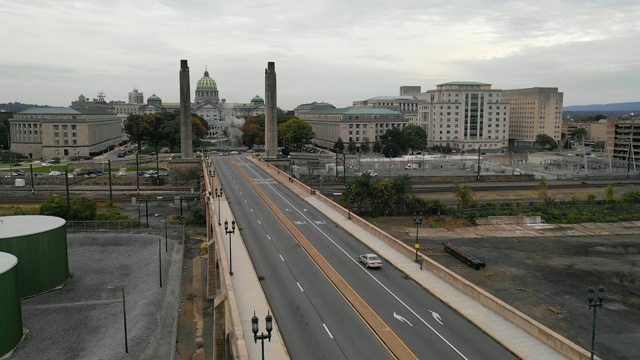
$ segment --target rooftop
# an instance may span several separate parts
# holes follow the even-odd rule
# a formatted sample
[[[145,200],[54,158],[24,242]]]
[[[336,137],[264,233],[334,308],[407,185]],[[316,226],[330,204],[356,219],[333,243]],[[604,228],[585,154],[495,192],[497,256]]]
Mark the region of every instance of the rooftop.
[[[400,112],[384,108],[355,107],[348,107],[344,108],[320,109],[311,110],[305,114],[329,115],[333,114],[338,115],[402,115],[402,113]]]

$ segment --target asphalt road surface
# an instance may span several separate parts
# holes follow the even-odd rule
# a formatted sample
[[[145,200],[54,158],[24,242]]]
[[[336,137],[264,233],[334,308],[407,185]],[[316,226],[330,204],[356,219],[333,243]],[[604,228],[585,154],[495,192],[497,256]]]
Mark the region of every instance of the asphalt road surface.
[[[320,213],[311,208],[301,199],[282,185],[275,183],[266,173],[238,157],[234,158],[249,175],[296,226],[323,256],[418,358],[505,359],[515,357],[472,324],[460,316],[398,270],[387,264],[380,270],[366,270],[357,261],[357,255],[371,251]],[[280,226],[244,180],[228,163],[226,158],[213,159],[233,210],[241,229],[259,276],[265,276],[263,283],[267,297],[278,319],[284,340],[293,358],[318,358],[315,348],[309,349],[307,345],[300,346],[309,333],[300,324],[315,329],[322,328],[316,321],[321,322],[327,334],[311,330],[320,339],[329,335],[346,358],[380,358],[379,342],[332,286],[324,287],[323,283],[327,281],[308,257],[283,229],[279,235],[276,231]],[[267,281],[274,277],[272,268],[280,263],[286,263],[292,279],[276,284],[278,288],[266,289]],[[308,310],[297,312],[301,300],[312,302],[320,319],[310,318]],[[283,322],[282,310],[290,319]],[[368,349],[378,349],[369,355]],[[307,274],[315,274],[313,278],[307,278]],[[252,248],[262,246],[260,250]]]

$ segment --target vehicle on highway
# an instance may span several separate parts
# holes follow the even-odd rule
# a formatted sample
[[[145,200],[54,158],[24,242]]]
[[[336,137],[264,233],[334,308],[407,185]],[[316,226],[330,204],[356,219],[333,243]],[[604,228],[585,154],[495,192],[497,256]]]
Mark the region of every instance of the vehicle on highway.
[[[25,171],[21,170],[16,170],[16,171],[12,173],[12,175],[17,176],[24,176],[26,175]]]
[[[373,177],[374,176],[378,176],[378,173],[374,172],[376,171],[371,170],[367,170],[366,173],[367,173],[371,176]]]
[[[53,164],[48,162],[42,162],[40,165],[44,167],[45,166],[53,166]]]
[[[418,164],[412,163],[405,165],[405,169],[410,170],[417,170],[419,168]]]
[[[61,172],[57,171],[51,171],[49,174],[49,176],[58,176],[62,175]]]
[[[128,175],[127,174],[127,172],[121,171],[116,174],[118,175],[114,175],[118,177],[119,177]]]
[[[382,262],[380,258],[375,254],[371,253],[367,254],[363,254],[359,256],[359,260],[365,267],[370,268],[378,268],[382,267]]]
[[[124,152],[119,152],[117,155],[118,158],[124,158],[126,155],[126,153]]]

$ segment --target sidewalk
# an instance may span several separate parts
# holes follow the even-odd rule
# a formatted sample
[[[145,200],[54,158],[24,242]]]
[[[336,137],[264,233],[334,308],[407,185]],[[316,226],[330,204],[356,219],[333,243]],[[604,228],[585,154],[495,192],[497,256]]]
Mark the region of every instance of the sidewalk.
[[[233,263],[232,288],[236,295],[237,304],[244,337],[250,359],[260,359],[262,355],[261,344],[254,341],[251,326],[251,319],[255,311],[256,316],[260,319],[261,331],[264,332],[264,319],[268,312],[273,315],[255,271],[247,249],[238,228],[235,234],[231,234]],[[273,320],[273,330],[271,334],[271,341],[264,341],[264,356],[268,359],[288,359],[289,357],[279,331],[276,316]],[[227,204],[226,193],[220,200],[220,216],[221,226],[217,226],[218,238],[222,240],[224,252],[222,261],[226,261],[228,269],[229,249],[229,235],[225,233],[224,224],[225,220],[231,221],[235,218]],[[214,221],[217,221],[217,214],[214,214]]]

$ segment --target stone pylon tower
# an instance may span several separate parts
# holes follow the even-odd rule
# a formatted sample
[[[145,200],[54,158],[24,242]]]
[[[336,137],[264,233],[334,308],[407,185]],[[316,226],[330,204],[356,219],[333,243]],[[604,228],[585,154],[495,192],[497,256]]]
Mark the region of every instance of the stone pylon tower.
[[[190,90],[190,82],[189,69],[187,60],[181,60],[181,66],[179,79],[180,81],[180,109],[181,155],[183,159],[188,159],[193,158],[192,139],[192,124],[191,113]]]
[[[265,104],[266,108],[265,119],[265,158],[276,158],[278,153],[277,132],[277,94],[276,81],[275,62],[268,62],[268,66],[265,70]]]

